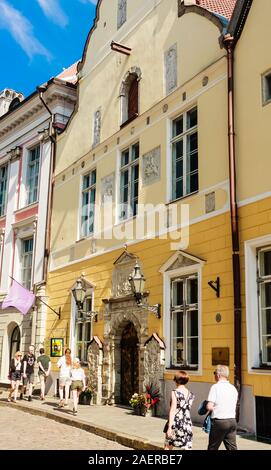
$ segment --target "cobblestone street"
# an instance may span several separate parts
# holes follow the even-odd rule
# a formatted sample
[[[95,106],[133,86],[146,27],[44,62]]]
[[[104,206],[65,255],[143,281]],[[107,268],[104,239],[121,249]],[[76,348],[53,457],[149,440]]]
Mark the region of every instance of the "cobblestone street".
[[[34,416],[24,412],[6,407],[0,409],[0,420],[1,424],[0,431],[0,446],[1,450],[7,450],[11,449],[18,450],[127,450],[128,448],[85,431],[38,416]]]

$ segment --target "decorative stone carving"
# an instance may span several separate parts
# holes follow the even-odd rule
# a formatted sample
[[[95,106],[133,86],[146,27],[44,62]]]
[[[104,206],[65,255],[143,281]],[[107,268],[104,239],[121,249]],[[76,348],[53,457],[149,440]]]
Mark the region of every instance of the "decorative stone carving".
[[[131,287],[130,286],[129,277],[132,273],[137,259],[135,255],[126,251],[125,250],[115,262],[114,261],[114,266],[112,276],[112,298],[108,301],[103,301],[106,303],[111,302],[112,299],[117,299],[132,295]],[[122,303],[124,300],[126,303],[126,299],[121,299]],[[141,263],[139,262],[139,263],[141,267]]]
[[[109,202],[113,202],[114,201],[115,193],[115,173],[113,173],[101,179],[101,200],[102,204]]]
[[[8,152],[10,160],[13,161],[14,161],[20,158],[21,156],[21,149],[22,151],[21,147],[18,146],[12,149]]]
[[[161,149],[162,148],[158,147],[143,155],[142,159],[143,161],[143,172],[142,176],[143,186],[145,186],[153,183],[160,180],[161,157]]]
[[[215,192],[212,192],[205,195],[205,212],[208,213],[215,211]]]
[[[138,339],[138,368],[139,391],[143,392],[144,368],[144,357],[145,345],[148,335],[148,311],[138,308],[135,299],[121,299],[117,301],[109,298],[108,305],[108,314],[104,323],[104,349],[103,372],[103,403],[113,404],[114,403],[120,403],[121,398],[120,394],[121,386],[121,339],[124,328],[130,323],[134,324]]]
[[[93,402],[96,404],[100,404],[102,395],[102,376],[103,354],[103,346],[101,342],[97,336],[94,336],[88,348],[88,361],[89,373],[88,382],[92,389],[94,390],[93,395]]]
[[[155,387],[160,389],[160,382],[163,378],[164,369],[165,361],[165,346],[163,342],[155,332],[147,341],[145,344],[144,359],[144,386],[152,384]]]
[[[163,379],[165,364],[165,346],[163,342],[155,332],[150,338],[146,341],[144,351],[144,379],[143,386],[144,390],[147,385],[152,385],[159,390],[160,396],[160,400],[157,405],[157,414],[160,415],[164,413],[164,379]]]
[[[112,296],[115,298],[127,296],[132,294],[131,287],[129,280],[129,276],[132,274],[136,261],[136,257],[132,254],[125,252],[115,261],[112,277]]]
[[[176,88],[177,84],[177,44],[174,44],[165,54],[165,70],[166,90],[166,94],[170,93]]]
[[[166,271],[169,271],[193,265],[197,264],[195,261],[181,254],[179,254],[177,259],[173,263]]]
[[[94,112],[94,123],[93,140],[93,147],[97,146],[100,142],[101,126],[101,108],[100,108]]]
[[[127,0],[118,0],[118,4],[117,21],[117,29],[118,29],[126,22],[127,18]]]

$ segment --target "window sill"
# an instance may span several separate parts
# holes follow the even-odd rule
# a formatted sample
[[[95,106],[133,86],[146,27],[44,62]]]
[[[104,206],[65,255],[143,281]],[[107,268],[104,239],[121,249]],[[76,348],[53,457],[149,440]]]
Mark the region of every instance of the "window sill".
[[[94,233],[92,233],[87,236],[85,236],[77,240],[76,241],[75,243],[77,244],[83,242],[94,238]]]
[[[120,125],[120,129],[121,129],[137,118],[140,115],[137,113],[131,117],[125,121],[125,122]]]
[[[251,370],[254,371],[271,371],[271,365],[260,365],[262,366],[255,367],[251,367]]]
[[[134,215],[122,220],[119,220],[116,224],[115,223],[113,227],[115,227],[119,226],[128,222],[130,222],[137,218],[138,214],[137,214],[135,215]]]
[[[14,212],[15,215],[22,213],[25,211],[29,211],[27,210],[38,207],[39,201],[36,201],[36,202],[23,206],[16,210]]]
[[[193,192],[183,196],[176,199],[171,200],[165,204],[167,206],[173,203],[175,203],[182,200],[195,195],[199,193],[199,190]]]

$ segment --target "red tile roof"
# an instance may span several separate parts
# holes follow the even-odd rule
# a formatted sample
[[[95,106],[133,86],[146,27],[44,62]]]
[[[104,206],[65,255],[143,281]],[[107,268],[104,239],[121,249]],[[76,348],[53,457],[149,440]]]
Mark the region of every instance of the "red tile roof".
[[[238,0],[197,0],[197,4],[203,8],[204,8],[210,11],[221,15],[230,20],[237,1]]]
[[[67,68],[62,71],[56,78],[75,84],[77,81],[77,68],[78,60],[77,62],[73,64]]]

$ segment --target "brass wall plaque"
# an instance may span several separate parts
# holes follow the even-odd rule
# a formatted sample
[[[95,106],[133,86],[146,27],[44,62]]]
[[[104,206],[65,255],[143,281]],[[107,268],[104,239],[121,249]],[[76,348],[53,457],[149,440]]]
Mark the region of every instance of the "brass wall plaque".
[[[229,348],[225,347],[226,348],[212,348],[212,365],[217,365],[222,364],[220,365],[225,365],[229,366]]]

